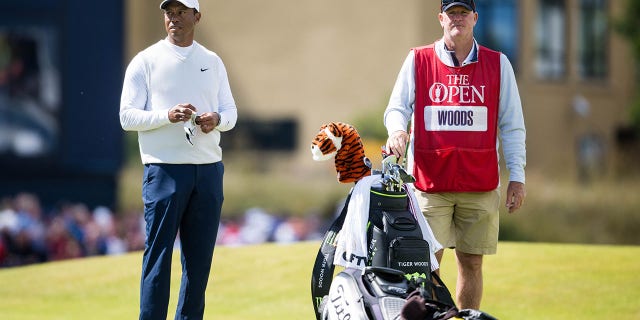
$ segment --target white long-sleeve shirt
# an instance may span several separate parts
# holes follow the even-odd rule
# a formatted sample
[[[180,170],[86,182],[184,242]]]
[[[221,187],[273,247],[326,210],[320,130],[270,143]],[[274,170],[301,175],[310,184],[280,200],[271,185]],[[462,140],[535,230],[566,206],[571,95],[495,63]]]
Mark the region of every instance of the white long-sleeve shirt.
[[[507,57],[501,53],[500,58],[500,91],[498,124],[499,134],[496,143],[498,151],[501,139],[506,167],[509,171],[509,181],[525,182],[526,150],[526,133],[521,102],[513,69]],[[415,79],[414,52],[410,51],[402,66],[393,89],[389,102],[384,114],[384,123],[390,136],[395,131],[406,131],[407,127],[413,116],[415,97]],[[443,63],[449,66],[455,66],[450,51],[446,50],[443,39],[434,44],[436,54]],[[474,47],[461,65],[464,65],[477,62],[477,44],[474,39]],[[413,171],[413,136],[407,154],[407,168]]]
[[[188,47],[176,46],[164,39],[137,54],[132,60],[126,70],[121,98],[119,117],[121,125],[125,131],[138,131],[141,159],[143,163],[203,164],[217,162],[222,159],[222,150],[220,146],[220,132],[227,131],[235,126],[237,119],[237,110],[230,88],[227,73],[223,63],[219,56],[196,42]],[[169,121],[168,110],[176,105],[188,103],[197,108],[196,113],[217,112],[220,116],[220,124],[212,131],[205,135],[197,125],[192,147],[186,140],[183,122],[173,123]]]

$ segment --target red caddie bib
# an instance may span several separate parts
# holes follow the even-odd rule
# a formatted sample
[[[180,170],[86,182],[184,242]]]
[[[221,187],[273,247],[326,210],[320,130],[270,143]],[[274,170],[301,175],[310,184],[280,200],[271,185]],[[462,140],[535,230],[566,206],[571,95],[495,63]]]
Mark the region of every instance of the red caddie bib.
[[[448,67],[437,56],[432,45],[414,48],[416,93],[414,117],[414,175],[416,179],[415,188],[427,192],[478,192],[494,190],[498,186],[499,178],[498,157],[496,148],[498,111],[500,87],[500,53],[479,45],[478,61],[461,67]]]

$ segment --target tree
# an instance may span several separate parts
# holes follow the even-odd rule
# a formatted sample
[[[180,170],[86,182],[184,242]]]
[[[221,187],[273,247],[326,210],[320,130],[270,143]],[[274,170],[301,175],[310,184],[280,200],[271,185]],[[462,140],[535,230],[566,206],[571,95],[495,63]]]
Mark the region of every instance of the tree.
[[[636,73],[636,96],[630,108],[630,115],[631,125],[638,131],[640,131],[640,19],[638,18],[640,15],[640,1],[636,0],[627,0],[627,6],[621,19],[617,20],[615,27],[619,34],[628,39],[631,48],[634,60],[633,62]]]

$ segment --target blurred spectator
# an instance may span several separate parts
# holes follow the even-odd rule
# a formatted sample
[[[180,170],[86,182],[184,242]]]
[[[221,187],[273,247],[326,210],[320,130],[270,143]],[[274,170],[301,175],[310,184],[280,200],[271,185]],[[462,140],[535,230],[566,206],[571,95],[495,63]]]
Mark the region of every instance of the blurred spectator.
[[[47,237],[49,260],[55,261],[74,258],[78,258],[82,256],[82,251],[79,244],[70,231],[63,217],[58,216],[53,218],[50,224]]]
[[[125,246],[128,251],[132,251],[143,250],[145,245],[145,236],[144,232],[146,224],[143,215],[140,213],[130,213],[126,215],[122,223],[122,227],[124,230],[124,241],[126,242]]]
[[[246,244],[255,244],[267,242],[271,236],[274,229],[275,219],[274,217],[270,215],[263,209],[254,207],[249,209],[245,212],[243,225],[240,228],[240,234],[239,234],[241,243]]]
[[[92,211],[83,203],[64,203],[49,212],[43,211],[39,200],[34,194],[21,193],[13,197],[0,200],[0,268],[100,255],[122,254],[127,252],[143,250],[145,243],[144,235],[145,223],[141,212],[130,212],[115,214],[107,207],[97,207]],[[261,208],[254,207],[249,209],[237,217],[222,217],[217,241],[219,245],[233,246],[264,243],[265,242],[290,243],[298,241],[317,240],[321,239],[323,234],[321,228],[325,225],[319,214],[314,213],[303,216],[287,214],[273,215]]]
[[[105,254],[111,255],[116,254],[121,254],[127,252],[127,245],[126,241],[118,237],[115,223],[112,212],[107,207],[97,207],[93,213],[93,217],[94,225],[96,226],[99,237],[104,241],[105,250]]]
[[[217,243],[221,245],[233,246],[241,244],[240,233],[241,223],[234,219],[225,218],[223,217],[219,228],[218,235]]]
[[[47,253],[45,239],[45,228],[42,218],[42,214],[39,201],[35,196],[25,193],[20,193],[11,201],[3,201],[3,207],[0,220],[0,231],[2,234],[2,241],[5,253],[2,261],[2,265],[18,265],[42,262],[47,261]]]
[[[308,240],[309,231],[310,227],[307,220],[302,217],[292,216],[281,220],[276,226],[274,232],[273,237],[273,241],[277,243],[289,243],[301,241]]]

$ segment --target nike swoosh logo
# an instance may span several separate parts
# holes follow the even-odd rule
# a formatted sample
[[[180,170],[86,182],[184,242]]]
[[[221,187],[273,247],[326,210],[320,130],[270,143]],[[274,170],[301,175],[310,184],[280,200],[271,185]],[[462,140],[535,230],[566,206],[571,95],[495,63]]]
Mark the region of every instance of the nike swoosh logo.
[[[203,72],[208,70],[210,68],[201,68],[200,71]]]

